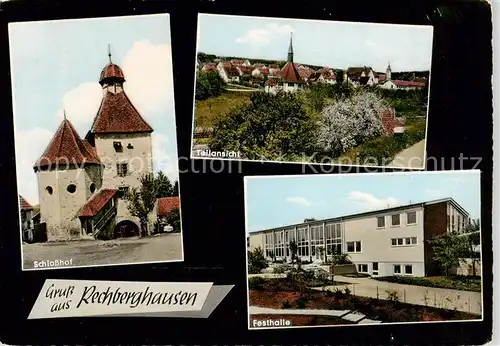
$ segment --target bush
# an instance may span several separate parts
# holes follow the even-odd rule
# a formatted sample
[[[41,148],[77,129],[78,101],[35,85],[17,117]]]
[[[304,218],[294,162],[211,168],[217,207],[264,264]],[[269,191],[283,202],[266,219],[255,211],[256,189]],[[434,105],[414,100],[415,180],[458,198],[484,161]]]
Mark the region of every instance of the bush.
[[[286,264],[282,264],[282,265],[277,266],[273,268],[273,273],[278,274],[284,274],[286,272],[291,270],[292,268],[291,266]]]
[[[178,208],[173,208],[167,215],[166,220],[169,225],[173,227],[173,232],[180,232],[181,230],[180,216],[180,212]]]
[[[248,273],[251,274],[258,274],[264,269],[268,267],[268,264],[263,251],[259,246],[258,248],[256,248],[252,251],[248,253]]]
[[[208,145],[211,150],[218,151],[224,151],[228,150],[240,152],[244,158],[254,160],[266,160],[295,161],[303,155],[312,155],[315,151],[314,143],[316,124],[312,118],[306,111],[299,97],[293,93],[280,92],[275,95],[262,92],[254,92],[250,98],[250,104],[241,105],[232,109],[224,116],[219,118],[215,124],[213,134]]]
[[[397,154],[425,138],[425,123],[421,125],[415,125],[414,127],[407,130],[403,133],[395,136],[383,137],[379,137],[371,140],[361,147],[357,154],[360,164],[365,165],[382,166],[390,164]]]
[[[221,78],[217,72],[211,71],[209,72],[199,71],[197,76],[195,96],[196,100],[204,100],[211,97],[216,97],[220,95],[224,91],[225,83]]]
[[[260,277],[256,276],[258,277],[252,277],[248,279],[248,284],[249,290],[258,290],[262,289],[262,285],[267,281],[264,278]]]
[[[381,114],[389,110],[388,106],[384,100],[374,93],[364,92],[347,99],[345,99],[332,103],[323,110],[318,129],[318,144],[322,151],[326,153],[331,157],[337,157],[344,153],[348,149],[361,144],[384,133],[383,124],[381,120]]]

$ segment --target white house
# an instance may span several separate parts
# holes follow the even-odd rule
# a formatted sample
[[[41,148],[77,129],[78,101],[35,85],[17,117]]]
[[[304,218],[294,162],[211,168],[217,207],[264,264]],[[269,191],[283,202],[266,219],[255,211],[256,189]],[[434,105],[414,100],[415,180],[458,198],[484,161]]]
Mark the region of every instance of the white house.
[[[432,246],[426,241],[433,237],[453,231],[462,232],[470,220],[469,215],[452,197],[403,206],[322,220],[318,220],[250,233],[250,251],[258,247],[263,248],[266,258],[271,259],[291,261],[289,245],[292,240],[296,241],[298,248],[297,255],[303,261],[311,261],[328,259],[335,253],[348,254],[350,260],[356,265],[358,272],[380,277],[396,275],[421,276],[429,276],[439,274],[439,269],[432,259]]]

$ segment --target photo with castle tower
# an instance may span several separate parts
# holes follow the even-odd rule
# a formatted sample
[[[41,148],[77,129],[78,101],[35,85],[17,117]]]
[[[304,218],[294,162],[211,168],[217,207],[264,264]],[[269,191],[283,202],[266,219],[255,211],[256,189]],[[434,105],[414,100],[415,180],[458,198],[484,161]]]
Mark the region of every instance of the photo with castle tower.
[[[374,167],[424,169],[433,35],[433,26],[344,22],[226,15],[200,14],[198,24],[195,101],[193,116],[193,134],[191,156],[198,159],[235,159],[247,161],[256,161]]]
[[[9,25],[17,173],[20,205],[20,233],[24,270],[181,261],[183,257],[176,134],[170,40],[170,26],[168,14],[125,17],[15,23]]]

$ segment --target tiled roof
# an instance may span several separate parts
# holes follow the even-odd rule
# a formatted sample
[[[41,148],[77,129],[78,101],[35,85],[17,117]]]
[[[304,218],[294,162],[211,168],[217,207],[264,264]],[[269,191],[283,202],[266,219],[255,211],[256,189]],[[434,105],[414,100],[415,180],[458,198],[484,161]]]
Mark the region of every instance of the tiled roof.
[[[232,66],[231,67],[227,67],[225,68],[228,75],[229,76],[239,76],[239,73],[237,68]]]
[[[54,136],[39,160],[35,163],[34,167],[35,171],[39,168],[46,167],[53,164],[66,165],[70,163],[75,164],[89,163],[100,164],[101,162],[95,151],[87,141],[81,139],[69,120],[64,119]]]
[[[180,201],[179,202],[179,197],[165,197],[163,198],[159,198],[158,201],[158,207],[157,212],[158,216],[167,216],[167,214],[175,208],[179,209]]]
[[[78,216],[83,217],[88,217],[95,216],[116,194],[118,190],[110,189],[102,189],[96,194],[91,197],[84,205],[80,210]]]
[[[298,72],[301,78],[308,78],[312,75],[312,71],[308,69],[302,69],[304,70],[299,70]]]
[[[425,85],[425,83],[421,82],[408,81],[402,80],[392,80],[392,81],[396,86],[407,87],[424,87]]]
[[[103,80],[107,78],[115,78],[120,79],[123,81],[125,81],[124,75],[122,70],[118,65],[111,63],[107,65],[106,65],[102,71],[100,75],[99,83],[101,83],[102,85]]]
[[[104,96],[97,114],[91,129],[91,132],[95,134],[102,133],[128,133],[149,132],[153,132],[152,128],[142,117],[132,103],[124,91],[122,91],[115,94],[108,91]]]
[[[33,208],[23,197],[19,195],[19,199],[20,207],[22,210],[33,210]]]
[[[282,81],[288,83],[301,83],[303,82],[294,64],[295,63],[287,62],[283,68],[282,67],[281,73]]]

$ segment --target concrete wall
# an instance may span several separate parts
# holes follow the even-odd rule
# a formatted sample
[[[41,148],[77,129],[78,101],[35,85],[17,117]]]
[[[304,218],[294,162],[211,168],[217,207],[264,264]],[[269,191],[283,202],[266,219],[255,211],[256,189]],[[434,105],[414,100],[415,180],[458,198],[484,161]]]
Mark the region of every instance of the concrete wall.
[[[40,202],[40,214],[42,221],[47,223],[47,235],[48,241],[65,240],[82,236],[81,224],[76,214],[91,196],[90,186],[93,182],[97,187],[101,184],[100,179],[100,166],[95,165],[82,168],[68,166],[67,169],[62,169],[37,172],[38,179]],[[77,190],[73,193],[68,191],[68,185],[75,185]],[[52,190],[52,195],[48,191],[49,186]]]
[[[361,252],[348,252],[350,260],[357,265],[365,263],[368,267],[368,274],[373,275],[373,262],[378,263],[378,276],[389,276],[394,274],[394,265],[413,265],[412,276],[424,276],[424,249],[423,240],[424,236],[423,227],[423,207],[416,207],[411,209],[346,220],[344,227],[344,246],[343,251],[347,252],[347,243],[352,242],[361,241]],[[392,246],[391,238],[410,238],[417,237],[417,245]],[[406,211],[415,211],[417,223],[411,225],[407,224]],[[394,214],[400,214],[400,226],[392,226],[391,219]],[[381,216],[385,218],[385,227],[377,227],[377,216]]]
[[[263,237],[263,233],[258,233],[256,234],[250,234],[249,239],[250,246],[249,250],[252,251],[256,248],[260,247],[263,251],[264,249],[264,244]]]
[[[452,269],[452,274],[469,276],[471,275],[482,276],[481,267],[481,260],[479,259],[474,260],[470,258],[468,258],[463,260],[458,267],[453,270]],[[475,271],[474,273],[474,269],[475,267]]]
[[[105,166],[103,174],[103,187],[115,189],[120,186],[128,186],[132,188],[140,186],[140,179],[144,174],[153,172],[152,151],[152,141],[150,133],[140,133],[138,134],[116,134],[96,135],[95,144],[98,153]],[[117,167],[117,163],[128,163],[128,171],[126,176],[118,176]],[[123,148],[123,152],[116,152],[112,142],[116,141],[121,142]],[[127,148],[130,143],[132,145],[132,149]]]

